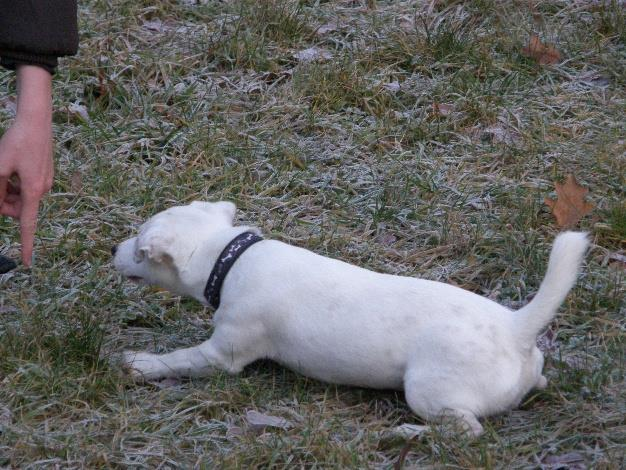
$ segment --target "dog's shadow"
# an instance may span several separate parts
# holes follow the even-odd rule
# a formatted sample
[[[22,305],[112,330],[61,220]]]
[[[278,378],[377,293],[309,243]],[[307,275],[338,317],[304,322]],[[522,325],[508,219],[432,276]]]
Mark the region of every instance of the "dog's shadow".
[[[269,402],[291,402],[301,404],[306,404],[324,408],[321,412],[326,411],[342,415],[347,413],[351,414],[358,410],[360,417],[375,420],[384,420],[391,424],[410,421],[416,421],[416,417],[407,405],[402,391],[386,390],[379,390],[326,383],[295,372],[268,359],[260,359],[245,367],[242,373],[237,376],[226,376],[240,383],[244,382],[254,387],[252,399],[261,398]]]

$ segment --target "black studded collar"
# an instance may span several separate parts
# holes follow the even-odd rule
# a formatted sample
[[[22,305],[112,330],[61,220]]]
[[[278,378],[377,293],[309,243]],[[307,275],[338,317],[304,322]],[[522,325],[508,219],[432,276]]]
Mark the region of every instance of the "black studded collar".
[[[229,271],[237,260],[249,247],[263,239],[264,238],[252,232],[248,231],[242,233],[229,242],[217,259],[209,277],[204,291],[204,295],[208,302],[213,308],[217,309],[220,305],[221,289],[224,281]]]

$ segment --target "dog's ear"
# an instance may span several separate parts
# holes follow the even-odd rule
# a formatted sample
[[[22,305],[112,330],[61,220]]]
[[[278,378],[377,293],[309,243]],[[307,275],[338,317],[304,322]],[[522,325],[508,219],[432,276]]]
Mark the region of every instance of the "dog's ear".
[[[236,205],[229,201],[220,201],[213,204],[213,205],[220,213],[224,215],[227,221],[231,224],[234,222],[236,211]]]
[[[173,262],[173,253],[170,251],[174,245],[174,239],[163,234],[152,234],[140,240],[139,245],[135,254],[135,262],[142,262],[146,257],[150,260],[158,263],[167,262]]]
[[[208,212],[221,215],[232,225],[234,221],[235,216],[236,212],[236,207],[234,203],[227,201],[212,202],[196,201],[191,202],[191,206],[197,207]]]
[[[191,202],[190,205],[192,207],[209,212],[211,211],[211,206],[212,208],[213,203],[202,201],[197,200]]]

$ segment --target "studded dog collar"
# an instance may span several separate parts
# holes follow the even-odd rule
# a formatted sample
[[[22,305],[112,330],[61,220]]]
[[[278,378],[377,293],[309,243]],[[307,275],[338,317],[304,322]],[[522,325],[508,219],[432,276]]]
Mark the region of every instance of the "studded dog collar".
[[[216,310],[220,305],[221,289],[226,276],[236,261],[249,247],[258,242],[263,240],[262,237],[252,232],[243,232],[228,243],[217,259],[208,280],[204,291],[204,295],[210,305]]]

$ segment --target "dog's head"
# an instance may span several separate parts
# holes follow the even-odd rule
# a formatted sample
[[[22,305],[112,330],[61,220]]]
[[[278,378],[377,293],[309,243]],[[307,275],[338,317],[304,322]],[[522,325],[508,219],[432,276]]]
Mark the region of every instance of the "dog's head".
[[[232,202],[206,202],[196,201],[186,206],[176,206],[159,213],[151,218],[142,225],[137,236],[127,239],[112,249],[114,267],[123,275],[133,281],[143,284],[157,285],[178,294],[189,295],[197,298],[204,284],[212,267],[210,257],[216,257],[212,253],[220,249],[216,244],[217,235],[232,228],[236,209]]]

